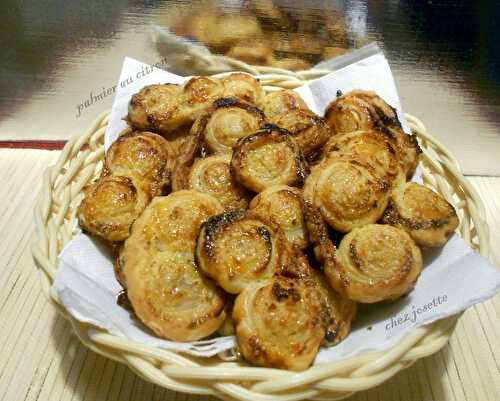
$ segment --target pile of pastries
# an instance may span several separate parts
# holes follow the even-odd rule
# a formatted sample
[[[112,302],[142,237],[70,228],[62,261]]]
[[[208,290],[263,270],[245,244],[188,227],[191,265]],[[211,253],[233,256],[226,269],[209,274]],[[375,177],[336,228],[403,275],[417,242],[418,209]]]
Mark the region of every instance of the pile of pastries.
[[[304,70],[321,61],[341,55],[367,42],[366,38],[350,34],[341,5],[329,3],[297,7],[293,7],[269,0],[256,0],[244,3],[220,4],[208,1],[191,2],[183,8],[178,4],[173,7],[168,7],[156,17],[158,25],[164,26],[177,35],[197,41],[209,48],[213,53],[222,54],[254,65],[275,67],[290,70]]]
[[[249,74],[235,73],[221,78],[193,77],[183,85],[149,85],[132,96],[126,118],[130,127],[109,147],[100,177],[85,188],[85,196],[77,212],[80,225],[87,233],[103,238],[118,249],[114,269],[136,317],[158,336],[175,341],[192,341],[215,335],[236,335],[241,356],[256,365],[295,370],[305,370],[313,361],[319,347],[337,344],[348,335],[359,303],[391,302],[412,290],[422,269],[421,247],[442,246],[459,224],[455,210],[442,196],[417,183],[409,182],[417,166],[420,150],[415,138],[403,132],[395,110],[373,92],[357,91],[341,94],[331,101],[323,117],[314,114],[295,92],[287,90],[265,93],[259,82]]]

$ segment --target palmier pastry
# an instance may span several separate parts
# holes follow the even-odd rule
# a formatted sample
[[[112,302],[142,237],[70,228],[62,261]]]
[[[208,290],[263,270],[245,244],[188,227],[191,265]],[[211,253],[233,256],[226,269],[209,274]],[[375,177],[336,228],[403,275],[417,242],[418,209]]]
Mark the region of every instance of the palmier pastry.
[[[220,79],[223,86],[224,97],[235,97],[255,105],[261,104],[265,94],[263,88],[258,79],[249,74],[240,72],[238,73],[233,73]]]
[[[407,135],[403,131],[395,109],[373,92],[356,90],[339,97],[328,105],[325,114],[325,119],[335,134],[339,134],[362,130],[380,129],[385,135],[392,140],[397,151],[400,162],[408,178],[412,176],[415,170],[420,150],[416,138],[412,135]]]
[[[410,179],[413,175],[416,169],[418,162],[420,153],[422,152],[419,146],[415,135],[407,135],[400,127],[389,127],[384,129],[381,129],[387,137],[391,139],[395,145],[399,158],[407,179]]]
[[[253,198],[250,204],[250,208],[251,212],[265,220],[269,219],[281,228],[290,244],[304,250],[308,245],[307,233],[304,220],[303,211],[303,201],[301,191],[297,188],[285,186],[275,186],[267,189]]]
[[[330,346],[337,344],[347,337],[351,329],[351,324],[355,317],[357,309],[357,303],[336,291],[331,287],[323,273],[313,270],[313,277],[317,284],[320,295],[327,308],[329,318],[325,336],[325,343]]]
[[[239,348],[244,358],[253,363],[262,366],[300,371],[310,366],[325,335],[325,320],[327,312],[321,300],[316,286],[309,283],[305,280],[300,280],[276,276],[272,281],[252,283],[236,298],[233,314]]]
[[[151,200],[150,195],[142,189],[135,186],[133,180],[127,177],[108,175],[100,178],[95,182],[84,189],[85,196],[78,209],[78,220],[80,227],[91,234],[99,236],[109,241],[124,241],[129,235],[130,231],[130,227]]]
[[[191,168],[188,179],[187,187],[209,194],[218,199],[225,210],[240,209],[246,209],[248,205],[250,197],[248,191],[237,183],[232,176],[230,171],[231,153],[224,153],[210,156],[196,160]]]
[[[230,293],[238,294],[252,282],[269,280],[279,269],[281,264],[286,256],[286,245],[283,235],[280,230],[271,223],[263,220],[247,212],[240,210],[236,210],[210,218],[203,224],[198,239],[196,254],[198,265],[205,274],[212,278],[225,290]]]
[[[238,182],[253,191],[260,192],[269,187],[276,185],[301,186],[308,171],[308,166],[300,149],[290,136],[287,131],[272,125],[267,125],[264,129],[257,132],[240,140],[234,149],[231,164],[232,171]]]
[[[309,201],[320,210],[322,215],[331,227],[340,232],[348,232],[356,227],[375,222],[380,218],[387,205],[389,196],[389,182],[386,176],[382,176],[370,162],[355,155],[346,155],[334,153],[313,168],[304,185],[304,198]]]
[[[106,156],[101,176],[97,181],[86,188],[84,198],[78,210],[78,218],[80,226],[86,231],[110,241],[122,241],[128,237],[130,226],[155,195],[160,195],[169,183],[175,156],[174,152],[169,143],[159,135],[153,133],[136,131],[126,133],[118,138],[110,147]]]
[[[325,273],[332,287],[342,294],[353,300],[364,303],[372,303],[387,300],[394,300],[410,291],[414,286],[422,268],[422,258],[420,250],[406,232],[398,228],[387,225],[370,224],[356,229],[345,235],[340,244],[336,256],[336,265],[334,269],[325,268]]]
[[[247,136],[257,131],[263,127],[265,123],[264,113],[254,106],[233,98],[224,98],[216,100],[210,108],[201,116],[197,119],[190,131],[195,135],[200,132],[210,152],[214,153],[225,152],[230,152],[239,139]]]
[[[159,135],[155,133],[134,131],[126,133],[120,136],[109,148],[105,158],[105,169],[109,171],[112,175],[132,178],[148,192],[153,196],[161,195],[164,188],[169,184],[171,175],[175,161],[175,151],[168,141]]]
[[[137,93],[133,95],[129,104],[127,120],[131,126],[141,130],[148,130],[164,134],[168,134],[185,125],[193,123],[200,115],[208,107],[218,98],[233,97],[252,102],[259,102],[263,90],[259,82],[248,74],[237,73],[226,76],[222,79],[212,78],[204,76],[194,77],[189,80],[182,86],[170,84],[146,86]]]
[[[288,130],[296,141],[306,157],[312,156],[325,144],[331,135],[330,130],[324,119],[318,116],[311,111],[307,110],[295,109],[281,114],[272,119],[272,122],[280,127]]]
[[[369,91],[354,90],[337,98],[328,105],[325,111],[325,119],[335,134],[345,133],[362,130],[367,130],[375,128],[379,126],[401,126],[397,116],[396,110],[390,106],[382,99],[373,92]]]
[[[225,295],[214,283],[207,279],[197,270],[194,258],[195,241],[200,225],[211,216],[221,212],[222,208],[216,199],[208,195],[192,191],[179,191],[166,197],[156,197],[135,222],[132,228],[130,237],[126,240],[120,254],[120,264],[126,284],[128,297],[136,315],[143,323],[161,337],[176,341],[194,341],[205,337],[215,332],[225,319]]]
[[[309,110],[303,99],[295,91],[289,90],[278,90],[280,91],[270,92],[265,96],[260,104],[260,106],[268,119],[271,120],[283,113],[298,109],[303,110]]]
[[[404,185],[394,190],[392,194],[387,208],[382,219],[382,222],[393,225],[402,229],[409,233],[416,243],[422,246],[431,247],[443,246],[447,241],[450,235],[459,226],[459,221],[455,210],[451,204],[446,201],[443,197],[425,186],[413,182],[409,182]]]
[[[368,130],[366,131],[357,131],[335,135],[328,141],[323,150],[324,157],[328,157],[331,152],[351,153],[367,159],[379,170],[382,175],[387,175],[393,187],[406,183],[406,175],[399,160],[397,151],[394,144],[382,133],[376,130]]]
[[[131,126],[139,130],[150,130],[163,133],[169,132],[189,121],[189,117],[183,116],[179,109],[183,100],[183,90],[182,86],[171,84],[158,84],[145,86],[137,93],[132,96],[129,104],[127,120]]]

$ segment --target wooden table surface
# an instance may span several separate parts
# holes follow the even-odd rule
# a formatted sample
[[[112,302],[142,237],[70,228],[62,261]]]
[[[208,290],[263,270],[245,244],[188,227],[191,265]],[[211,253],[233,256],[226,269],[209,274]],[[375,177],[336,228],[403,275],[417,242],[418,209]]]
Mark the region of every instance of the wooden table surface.
[[[29,247],[34,234],[33,205],[41,185],[42,172],[49,165],[55,163],[59,151],[1,149],[0,154],[0,232],[0,350],[0,400],[7,401],[35,400],[44,401],[65,401],[74,400],[97,401],[208,400],[207,397],[185,395],[166,390],[142,380],[123,365],[104,358],[85,348],[72,333],[70,326],[50,305],[42,292]],[[470,309],[461,317],[448,345],[439,353],[419,361],[383,385],[351,397],[350,401],[494,401],[500,399],[500,295]],[[500,261],[498,241],[500,234],[500,177],[468,177],[485,202],[496,264]]]

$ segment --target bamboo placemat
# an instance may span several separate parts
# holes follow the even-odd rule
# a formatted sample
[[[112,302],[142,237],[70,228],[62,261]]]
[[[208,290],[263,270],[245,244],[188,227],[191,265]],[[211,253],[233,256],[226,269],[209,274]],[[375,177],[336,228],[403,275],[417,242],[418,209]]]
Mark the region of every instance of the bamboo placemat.
[[[99,356],[88,350],[72,335],[69,324],[55,312],[42,293],[29,248],[33,233],[33,205],[41,184],[41,177],[45,167],[55,162],[59,152],[0,149],[0,261],[0,401],[35,400],[66,401],[71,400],[141,401],[162,400],[214,400],[211,398],[174,393],[143,381],[124,366]],[[469,310],[462,316],[449,343],[441,352],[419,361],[380,387],[353,396],[349,401],[463,401],[492,401],[500,399],[500,295],[493,299]],[[493,241],[500,237],[500,177],[471,177],[470,180],[483,198]],[[497,264],[500,260],[500,248],[492,246]]]

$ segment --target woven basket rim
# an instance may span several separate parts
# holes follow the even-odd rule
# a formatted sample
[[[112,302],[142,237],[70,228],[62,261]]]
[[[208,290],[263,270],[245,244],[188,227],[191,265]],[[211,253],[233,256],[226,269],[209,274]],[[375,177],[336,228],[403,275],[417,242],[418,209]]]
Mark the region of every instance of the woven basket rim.
[[[100,160],[104,157],[103,138],[109,114],[104,111],[83,135],[72,138],[65,146],[56,164],[46,169],[40,197],[35,208],[37,236],[32,248],[33,257],[40,273],[42,288],[58,311],[70,321],[75,332],[83,343],[92,350],[111,359],[127,364],[132,370],[147,380],[169,389],[186,393],[214,395],[225,400],[265,400],[289,401],[305,399],[340,399],[382,383],[417,360],[440,350],[447,342],[454,328],[458,314],[414,330],[387,351],[369,352],[337,362],[318,364],[301,373],[264,368],[241,366],[241,362],[216,361],[212,358],[203,360],[174,352],[142,345],[111,334],[78,321],[67,313],[51,289],[60,249],[72,238],[72,230],[83,186],[93,178]],[[458,163],[445,146],[429,134],[420,120],[413,116],[406,115],[410,127],[419,139],[423,152],[422,159],[424,183],[438,190],[456,207],[461,220],[460,229],[462,238],[485,256],[489,255],[489,234],[484,219],[485,214],[484,207],[477,193],[462,175]],[[266,78],[266,83],[277,88],[290,87],[289,75],[280,77],[274,74],[272,78]],[[305,82],[294,79],[294,85],[298,86]]]

